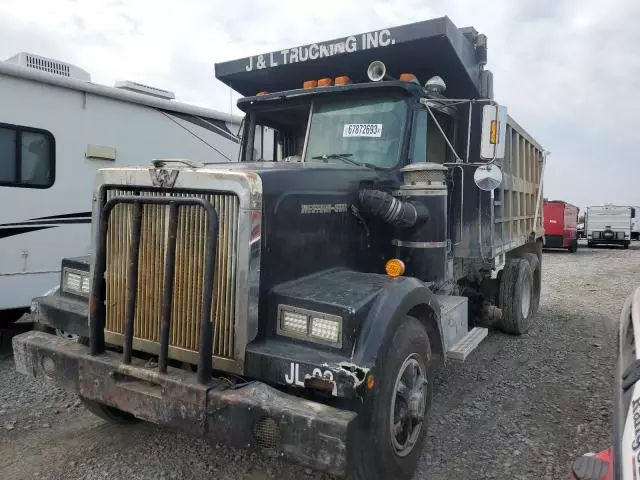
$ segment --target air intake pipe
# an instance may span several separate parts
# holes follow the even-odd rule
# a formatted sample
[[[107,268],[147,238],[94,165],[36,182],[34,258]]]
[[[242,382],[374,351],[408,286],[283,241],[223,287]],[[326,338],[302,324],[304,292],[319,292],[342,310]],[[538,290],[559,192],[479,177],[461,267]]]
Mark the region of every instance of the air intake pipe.
[[[420,203],[400,200],[387,193],[376,190],[361,190],[359,193],[359,202],[361,211],[378,218],[392,226],[397,227],[406,228],[415,226],[420,221],[427,221],[429,214],[425,206]]]

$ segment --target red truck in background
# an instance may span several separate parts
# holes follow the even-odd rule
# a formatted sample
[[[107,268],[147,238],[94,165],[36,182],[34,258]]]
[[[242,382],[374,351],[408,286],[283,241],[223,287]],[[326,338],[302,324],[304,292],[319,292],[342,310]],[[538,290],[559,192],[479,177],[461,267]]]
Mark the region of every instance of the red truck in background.
[[[577,225],[579,208],[564,201],[556,200],[549,201],[545,199],[544,204],[544,249],[567,249],[572,253],[576,252],[578,248],[577,231]]]

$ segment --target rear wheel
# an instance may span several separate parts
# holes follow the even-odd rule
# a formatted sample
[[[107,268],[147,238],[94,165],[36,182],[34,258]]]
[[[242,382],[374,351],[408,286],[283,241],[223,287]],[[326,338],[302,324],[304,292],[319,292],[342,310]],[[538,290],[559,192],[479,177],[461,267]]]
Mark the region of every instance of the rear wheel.
[[[433,381],[430,345],[426,330],[415,317],[406,317],[377,361],[380,369],[376,375],[376,379],[368,425],[359,427],[358,434],[359,439],[354,450],[350,467],[352,478],[359,480],[394,479],[408,479],[412,477],[422,449],[426,433],[428,412],[431,404]]]
[[[501,280],[499,298],[502,311],[502,318],[500,322],[500,326],[503,331],[510,334],[519,335],[526,333],[528,329],[534,290],[532,271],[528,260],[521,258],[514,258],[505,266]]]
[[[529,264],[532,274],[532,291],[529,316],[531,318],[537,314],[539,307],[541,292],[541,261],[537,254],[531,253],[527,253],[523,257]]]
[[[578,248],[578,244],[577,240],[572,240],[568,249],[569,253],[573,253],[577,252]]]
[[[111,423],[118,424],[131,424],[138,423],[140,420],[133,415],[116,408],[91,400],[81,397],[81,400],[87,409],[93,414]]]

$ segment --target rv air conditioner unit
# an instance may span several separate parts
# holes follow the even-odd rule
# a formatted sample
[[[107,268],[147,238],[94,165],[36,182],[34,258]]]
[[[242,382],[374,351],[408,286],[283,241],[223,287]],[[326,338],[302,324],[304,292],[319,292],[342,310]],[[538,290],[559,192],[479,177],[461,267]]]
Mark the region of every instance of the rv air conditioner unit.
[[[52,74],[84,81],[91,81],[90,73],[78,67],[65,62],[25,52],[21,52],[7,59],[6,62],[16,64],[23,67],[38,70]]]

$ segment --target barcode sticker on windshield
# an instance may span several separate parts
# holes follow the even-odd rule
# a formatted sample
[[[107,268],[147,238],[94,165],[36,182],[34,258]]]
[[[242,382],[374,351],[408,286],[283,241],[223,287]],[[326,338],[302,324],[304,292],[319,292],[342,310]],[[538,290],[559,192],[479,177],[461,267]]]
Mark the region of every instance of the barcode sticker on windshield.
[[[382,131],[382,124],[345,124],[343,130],[343,137],[381,137]]]

